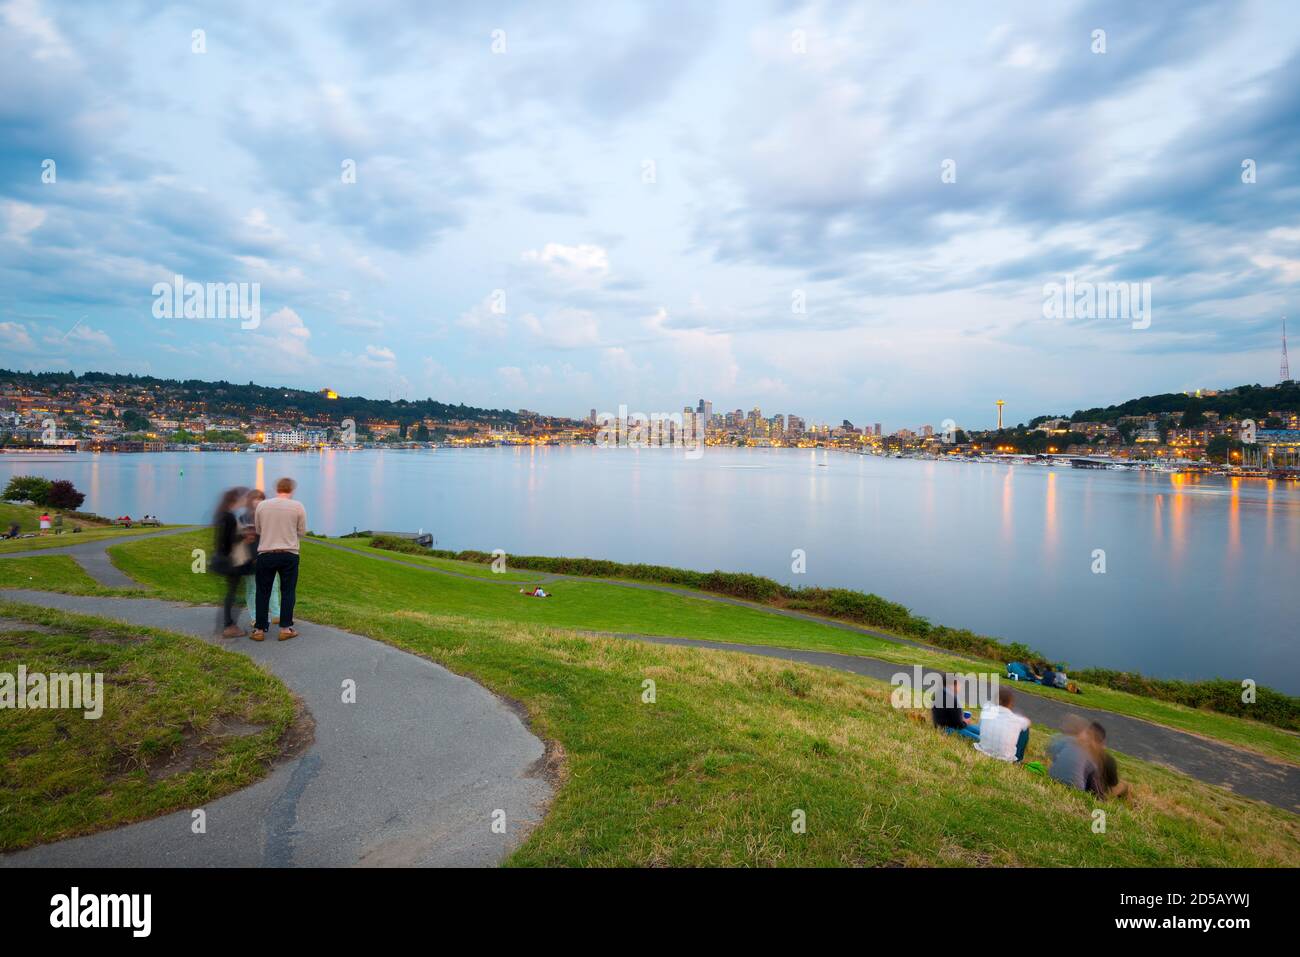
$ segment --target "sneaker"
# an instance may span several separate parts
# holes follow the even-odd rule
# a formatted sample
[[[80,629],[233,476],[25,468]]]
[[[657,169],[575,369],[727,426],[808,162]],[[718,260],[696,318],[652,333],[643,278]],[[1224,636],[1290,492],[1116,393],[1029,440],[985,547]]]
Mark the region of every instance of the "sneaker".
[[[255,628],[250,635],[251,640],[258,641],[263,641],[265,636],[264,630]]]
[[[231,639],[244,636],[245,632],[236,625],[232,625],[225,627],[221,633],[221,638]]]
[[[297,636],[298,632],[292,627],[288,627],[280,629],[278,636],[278,640],[282,641],[291,639]]]

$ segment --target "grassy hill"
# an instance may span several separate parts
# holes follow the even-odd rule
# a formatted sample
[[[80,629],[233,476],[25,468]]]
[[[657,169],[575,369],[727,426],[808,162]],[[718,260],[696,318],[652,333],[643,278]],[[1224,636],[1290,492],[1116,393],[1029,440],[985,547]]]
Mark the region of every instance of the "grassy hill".
[[[372,637],[434,660],[520,703],[547,746],[559,793],[546,819],[511,859],[517,865],[835,865],[1294,866],[1300,864],[1300,818],[1121,754],[1121,774],[1135,785],[1131,801],[1101,803],[1027,770],[985,759],[964,741],[937,734],[920,715],[891,708],[887,684],[855,675],[726,652],[668,647],[575,632],[574,628],[665,633],[677,628],[701,637],[827,647],[909,657],[915,649],[753,609],[593,582],[556,582],[557,598],[547,601],[520,596],[517,586],[481,577],[440,575],[309,542],[305,543],[299,604],[303,616]],[[206,544],[206,533],[122,543],[111,550],[118,565],[162,597],[210,602],[216,583],[190,572],[190,549]],[[63,556],[0,561],[0,584],[30,575],[65,589],[95,587]],[[1028,758],[1041,757],[1048,729],[1034,729]],[[1092,811],[1106,810],[1106,831],[1094,833]],[[800,811],[808,826],[802,834],[791,827]],[[654,682],[654,702],[643,701],[647,680]],[[34,570],[31,562],[68,564]]]

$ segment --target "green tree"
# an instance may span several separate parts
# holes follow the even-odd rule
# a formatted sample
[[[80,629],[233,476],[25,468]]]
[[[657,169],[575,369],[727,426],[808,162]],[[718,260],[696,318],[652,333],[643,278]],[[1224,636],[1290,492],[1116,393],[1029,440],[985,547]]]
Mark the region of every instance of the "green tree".
[[[42,476],[28,476],[15,476],[11,478],[3,493],[3,499],[13,501],[24,501],[29,500],[38,505],[46,506],[52,483]]]

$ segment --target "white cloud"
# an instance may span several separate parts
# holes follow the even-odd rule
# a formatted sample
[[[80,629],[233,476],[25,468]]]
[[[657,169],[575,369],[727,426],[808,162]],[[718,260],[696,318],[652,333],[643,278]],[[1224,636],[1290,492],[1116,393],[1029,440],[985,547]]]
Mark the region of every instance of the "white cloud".
[[[0,322],[0,342],[8,349],[24,352],[35,351],[35,344],[25,326],[14,322]]]
[[[26,244],[29,234],[40,227],[47,220],[47,212],[39,207],[17,201],[7,201],[4,206],[6,238],[12,241]]]
[[[586,310],[566,308],[552,311],[541,319],[531,313],[523,315],[521,323],[546,345],[559,348],[578,348],[597,344],[599,337],[599,329],[596,317]]]
[[[392,369],[396,367],[396,355],[390,348],[368,344],[363,354],[357,357],[357,362],[365,367],[372,368]]]
[[[508,324],[504,313],[496,311],[492,298],[488,297],[460,316],[456,323],[461,328],[465,329],[478,336],[494,339],[503,339],[508,333]]]
[[[603,247],[592,244],[569,246],[549,241],[539,250],[524,251],[522,258],[526,262],[540,265],[552,276],[567,282],[584,283],[601,280],[609,274],[610,268],[608,254]]]

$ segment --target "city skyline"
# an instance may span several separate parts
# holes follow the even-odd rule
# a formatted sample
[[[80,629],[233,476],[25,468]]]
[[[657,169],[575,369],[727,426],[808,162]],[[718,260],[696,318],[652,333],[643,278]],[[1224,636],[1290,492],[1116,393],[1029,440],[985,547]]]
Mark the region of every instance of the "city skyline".
[[[422,14],[395,36],[372,11],[315,20],[281,7],[121,12],[12,0],[0,7],[9,111],[0,122],[0,344],[11,366],[251,379],[376,396],[399,394],[572,415],[599,396],[667,411],[701,390],[819,419],[986,422],[992,397],[1032,417],[1136,395],[1272,380],[1280,315],[1291,314],[1300,269],[1296,137],[1300,114],[1300,51],[1292,5],[1203,3],[1171,10],[1095,2],[1042,11],[1008,3],[932,17],[921,10],[856,11],[836,4],[682,5],[569,12],[506,5]],[[257,324],[159,311],[155,289],[176,280],[257,286]],[[1047,288],[1078,285],[1150,287],[1138,316],[1074,310],[1047,318]],[[243,76],[277,98],[248,98]]]

